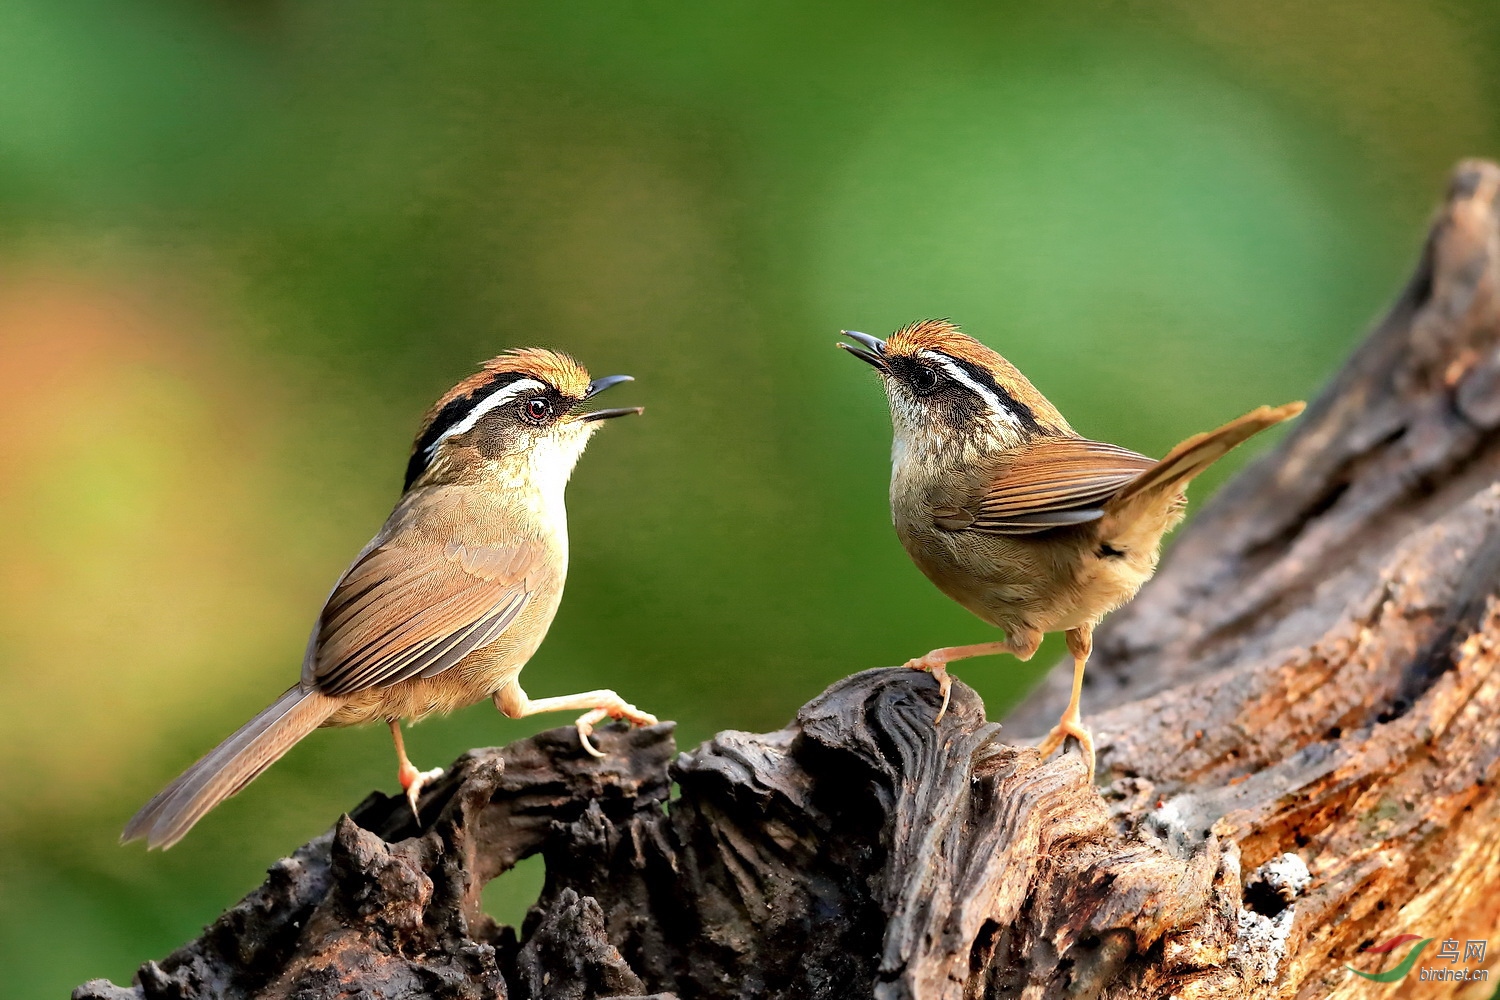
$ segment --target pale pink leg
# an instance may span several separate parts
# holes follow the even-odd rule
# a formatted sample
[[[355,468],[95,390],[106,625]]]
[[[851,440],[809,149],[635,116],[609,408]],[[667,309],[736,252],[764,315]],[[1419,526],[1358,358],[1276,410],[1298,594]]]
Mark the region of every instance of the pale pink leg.
[[[1094,779],[1096,755],[1091,733],[1082,725],[1080,707],[1082,682],[1092,643],[1092,627],[1087,627],[1067,631],[1068,647],[1075,660],[1074,674],[1071,699],[1058,724],[1051,731],[1038,748],[1044,758],[1060,747],[1068,736],[1077,739],[1083,751],[1090,785]]]
[[[398,779],[415,817],[420,820],[417,803],[422,788],[425,783],[440,777],[443,773],[442,767],[420,772],[409,760],[404,749],[404,742],[398,719],[389,719],[388,724],[390,728],[398,757]]]
[[[1042,633],[1029,630],[1016,629],[1011,631],[1007,639],[1002,641],[936,649],[922,656],[907,661],[906,667],[930,672],[939,683],[942,700],[941,706],[934,720],[935,724],[944,718],[949,702],[952,681],[947,672],[946,664],[958,660],[979,656],[1009,653],[1024,661],[1029,660],[1034,654],[1042,639]]]
[[[596,749],[589,738],[595,726],[605,718],[625,719],[637,725],[655,725],[658,721],[656,717],[626,702],[612,690],[602,689],[579,694],[530,700],[517,681],[513,681],[494,695],[493,699],[497,708],[508,717],[517,719],[538,713],[589,709],[576,723],[582,746],[591,755],[601,758],[605,755]]]

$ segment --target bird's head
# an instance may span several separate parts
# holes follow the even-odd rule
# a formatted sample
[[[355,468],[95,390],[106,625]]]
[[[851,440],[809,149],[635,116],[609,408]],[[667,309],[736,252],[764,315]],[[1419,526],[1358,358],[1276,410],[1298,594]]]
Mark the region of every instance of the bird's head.
[[[644,412],[640,407],[589,410],[584,404],[602,391],[631,377],[618,374],[591,380],[586,369],[568,355],[542,349],[516,349],[484,363],[482,369],[454,386],[425,414],[408,463],[404,488],[482,477],[486,468],[503,467],[513,480],[522,478],[542,488],[563,486],[591,436],[606,419]]]
[[[881,376],[888,397],[898,448],[918,449],[928,456],[994,451],[1018,447],[1037,435],[1073,434],[1064,417],[1010,362],[988,347],[962,333],[947,320],[926,320],[904,327],[885,340],[848,330],[843,334],[863,346],[838,345],[873,367]]]

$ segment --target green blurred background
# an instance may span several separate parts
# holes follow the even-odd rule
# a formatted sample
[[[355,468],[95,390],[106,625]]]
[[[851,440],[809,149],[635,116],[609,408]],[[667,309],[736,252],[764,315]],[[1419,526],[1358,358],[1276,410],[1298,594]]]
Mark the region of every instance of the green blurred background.
[[[1013,359],[1082,431],[1153,453],[1250,407],[1314,394],[1403,281],[1454,160],[1498,150],[1500,11],[1491,0],[1298,0],[1081,3],[464,4],[2,0],[0,10],[0,752],[0,954],[7,997],[55,997],[93,975],[127,982],[140,961],[163,956],[258,882],[264,869],[374,788],[394,789],[393,758],[385,730],[319,731],[166,855],[116,845],[119,826],[146,798],[295,677],[306,633],[328,586],[390,510],[418,415],[449,385],[503,348],[534,343],[572,351],[595,372],[637,376],[612,402],[647,404],[646,419],[610,425],[582,462],[569,494],[575,559],[562,614],[523,679],[534,697],[606,686],[679,725],[686,746],[722,728],[768,730],[840,675],[992,634],[920,578],[895,543],[884,506],[890,430],[872,373],[832,348],[840,327],[881,333],[919,317],[950,316]],[[485,704],[411,732],[412,756],[425,767],[568,720],[508,721]],[[958,670],[1000,715],[1058,656],[1052,644],[1030,665],[983,659]],[[540,877],[534,865],[494,883],[485,902],[501,918],[517,920]]]

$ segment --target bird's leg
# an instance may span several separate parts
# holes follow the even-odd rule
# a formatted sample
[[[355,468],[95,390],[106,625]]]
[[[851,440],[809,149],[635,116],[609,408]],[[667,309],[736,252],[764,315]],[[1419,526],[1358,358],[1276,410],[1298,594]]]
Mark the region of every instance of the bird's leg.
[[[441,767],[421,772],[411,763],[406,754],[399,719],[393,718],[388,720],[398,758],[398,779],[414,815],[420,823],[420,816],[417,805],[418,798],[424,784],[439,777],[444,773]]]
[[[658,721],[656,717],[626,702],[613,690],[603,689],[572,695],[535,699],[529,698],[515,679],[494,694],[493,699],[497,709],[510,718],[517,719],[539,713],[588,709],[576,722],[582,746],[591,755],[601,758],[606,756],[594,747],[589,738],[595,726],[606,718],[625,719],[636,725],[655,725]]]
[[[1074,658],[1074,673],[1071,698],[1068,706],[1057,724],[1039,746],[1039,751],[1044,758],[1060,747],[1069,735],[1077,739],[1082,749],[1087,768],[1089,784],[1093,782],[1095,770],[1095,751],[1092,736],[1081,720],[1080,703],[1083,676],[1092,645],[1092,627],[1086,626],[1066,632],[1067,647]]]
[[[957,660],[980,656],[1009,653],[1024,661],[1029,660],[1035,653],[1043,637],[1042,633],[1031,629],[1018,628],[1009,630],[1007,639],[1003,641],[934,649],[923,656],[911,659],[903,666],[930,672],[940,685],[942,703],[934,721],[935,725],[944,718],[949,702],[952,681],[946,669],[946,664]]]

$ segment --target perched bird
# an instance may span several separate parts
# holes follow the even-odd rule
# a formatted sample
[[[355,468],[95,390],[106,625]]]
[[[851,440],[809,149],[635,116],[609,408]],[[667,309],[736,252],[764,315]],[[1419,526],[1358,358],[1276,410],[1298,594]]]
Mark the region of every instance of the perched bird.
[[[1007,631],[1005,641],[936,649],[905,664],[934,674],[944,698],[937,719],[945,713],[951,684],[945,664],[968,657],[1007,653],[1028,661],[1046,633],[1063,630],[1074,661],[1072,696],[1064,715],[1040,747],[1045,757],[1073,735],[1084,749],[1090,781],[1094,772],[1094,744],[1078,713],[1082,681],[1095,627],[1104,615],[1130,600],[1155,571],[1163,535],[1183,519],[1187,483],[1250,436],[1302,412],[1303,402],[1259,408],[1213,431],[1192,436],[1158,462],[1122,447],[1080,437],[1056,409],[1011,363],[949,322],[929,320],[903,328],[886,340],[846,330],[862,347],[838,345],[878,370],[887,393],[893,424],[891,510],[897,533],[910,558],[939,589],[983,620]]]
[[[568,555],[564,486],[591,436],[605,419],[643,412],[637,407],[583,412],[583,402],[630,377],[616,375],[590,381],[587,370],[565,354],[528,348],[501,355],[449,391],[425,414],[407,465],[403,492],[388,520],[335,584],[310,635],[298,683],[155,796],[126,824],[121,841],[145,837],[150,847],[169,848],[217,803],[235,794],[314,728],[384,721],[390,726],[398,758],[398,778],[415,813],[421,787],[443,771],[418,771],[406,757],[399,723],[461,708],[489,697],[511,719],[550,711],[585,710],[576,723],[584,750],[600,756],[588,739],[594,725],[610,716],[646,726],[658,721],[609,690],[532,700],[521,688],[518,677],[549,629],[563,592]]]

